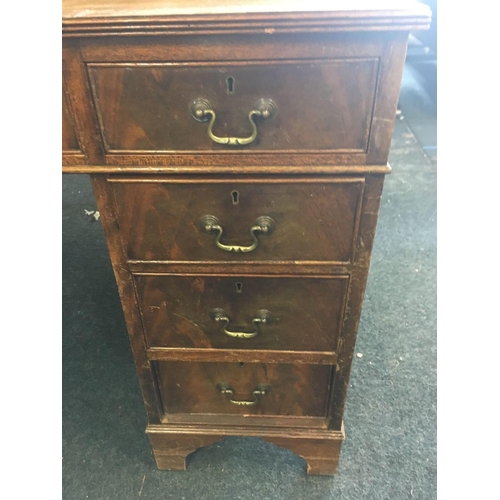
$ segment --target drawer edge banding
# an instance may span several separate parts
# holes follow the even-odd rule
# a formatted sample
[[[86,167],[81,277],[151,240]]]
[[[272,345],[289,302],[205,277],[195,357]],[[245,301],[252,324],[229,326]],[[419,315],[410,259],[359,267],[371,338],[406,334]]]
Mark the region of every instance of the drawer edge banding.
[[[237,174],[241,175],[250,174],[282,175],[287,174],[307,175],[312,174],[360,175],[369,174],[389,174],[393,171],[389,165],[368,165],[354,166],[347,165],[307,166],[250,166],[232,167],[179,165],[169,164],[154,166],[115,165],[90,165],[78,160],[84,160],[84,156],[75,158],[75,164],[67,164],[62,166],[62,172],[68,174],[107,174],[111,175],[128,174],[167,175],[190,174],[209,175],[213,174],[220,175]]]
[[[312,439],[336,438],[345,439],[345,433],[343,423],[340,430],[322,429],[313,428],[313,429],[299,429],[291,427],[261,427],[236,425],[229,428],[226,426],[217,426],[215,423],[208,426],[192,424],[185,424],[181,425],[171,424],[155,425],[151,424],[146,427],[146,433],[184,434],[187,432],[191,434],[217,434],[231,436],[229,435],[255,436],[259,437],[270,436],[282,437],[285,430],[287,437],[300,436],[305,433]]]
[[[160,183],[183,184],[202,184],[206,183],[213,184],[253,183],[270,184],[317,184],[326,183],[337,184],[354,183],[365,184],[365,179],[362,177],[308,177],[291,179],[287,177],[268,177],[270,178],[255,177],[251,178],[242,176],[237,178],[220,177],[220,178],[165,177],[147,178],[137,178],[128,176],[124,177],[119,177],[111,176],[106,179],[108,183]]]
[[[146,350],[148,360],[153,361],[197,361],[201,362],[224,361],[228,362],[269,363],[284,364],[288,363],[307,364],[316,364],[335,365],[337,362],[337,354],[333,351],[298,351],[258,349],[192,348],[160,347],[151,347]]]
[[[349,275],[355,267],[356,263],[327,263],[321,262],[317,263],[304,261],[295,261],[284,263],[275,261],[271,262],[241,262],[219,263],[212,261],[125,261],[128,268],[133,275],[140,276],[161,276],[165,275],[174,276],[225,276],[232,277],[240,275],[257,277],[261,276],[278,277],[285,275],[292,277],[296,275],[309,276],[330,276]]]

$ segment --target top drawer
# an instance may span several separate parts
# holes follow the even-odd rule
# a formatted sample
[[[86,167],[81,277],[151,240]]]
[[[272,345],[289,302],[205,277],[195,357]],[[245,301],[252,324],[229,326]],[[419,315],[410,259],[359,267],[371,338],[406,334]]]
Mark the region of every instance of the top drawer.
[[[90,64],[89,68],[94,104],[98,114],[102,136],[107,153],[148,153],[234,151],[235,148],[261,152],[282,152],[286,151],[307,152],[366,153],[367,149],[376,87],[378,61],[374,59],[347,59],[292,61],[269,61],[262,63],[225,62],[221,63],[192,63]],[[211,120],[211,138],[208,132]]]
[[[156,173],[310,173],[332,173],[343,167],[343,172],[370,172],[386,165],[394,121],[405,54],[405,37],[395,33],[341,33],[289,34],[194,37],[169,36],[98,39],[90,37],[74,47],[67,46],[64,53],[63,68],[76,122],[82,126],[82,149],[87,155],[88,171],[113,172],[150,172],[153,167]]]

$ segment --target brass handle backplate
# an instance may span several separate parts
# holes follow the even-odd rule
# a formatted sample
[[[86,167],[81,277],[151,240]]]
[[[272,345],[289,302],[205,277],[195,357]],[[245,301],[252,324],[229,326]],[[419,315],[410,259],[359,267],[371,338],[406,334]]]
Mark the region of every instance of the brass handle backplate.
[[[256,405],[259,401],[259,397],[263,396],[270,391],[270,386],[263,384],[259,384],[256,388],[252,393],[252,400],[237,400],[233,399],[234,392],[230,385],[226,383],[218,383],[217,388],[222,394],[227,396],[230,403],[240,406],[252,406]]]
[[[248,246],[230,245],[223,244],[220,240],[224,231],[218,219],[212,215],[204,215],[200,220],[200,226],[203,231],[209,234],[216,233],[216,244],[218,248],[229,252],[244,253],[251,252],[257,248],[259,242],[257,238],[256,233],[268,234],[272,233],[275,227],[275,223],[273,219],[267,216],[262,216],[257,219],[250,230],[250,234],[253,240],[252,244]]]
[[[248,117],[252,130],[251,136],[241,138],[237,137],[219,137],[214,134],[212,130],[216,119],[216,113],[209,101],[199,97],[190,104],[190,111],[193,118],[199,122],[205,122],[210,120],[208,127],[208,135],[215,143],[232,146],[240,146],[252,143],[257,137],[257,127],[254,118],[259,117],[263,120],[269,120],[273,119],[277,112],[276,104],[270,99],[261,98],[256,104],[255,108],[248,113]]]
[[[254,328],[254,332],[244,332],[230,331],[228,327],[230,320],[226,312],[222,309],[217,308],[210,311],[210,318],[215,321],[224,323],[224,333],[229,336],[234,338],[249,339],[258,335],[260,331],[260,325],[267,324],[270,322],[271,313],[264,309],[257,311],[253,320],[252,321]]]

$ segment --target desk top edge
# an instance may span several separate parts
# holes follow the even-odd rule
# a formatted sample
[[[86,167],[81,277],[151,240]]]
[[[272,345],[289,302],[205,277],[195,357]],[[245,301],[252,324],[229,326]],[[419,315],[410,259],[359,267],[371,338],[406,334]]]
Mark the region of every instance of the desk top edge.
[[[405,30],[412,29],[425,29],[429,25],[431,12],[428,6],[414,1],[383,0],[376,2],[365,0],[327,2],[323,0],[311,0],[307,2],[300,0],[211,0],[200,5],[200,0],[150,0],[143,2],[136,0],[63,0],[62,18],[63,24],[63,33],[78,31],[83,34],[111,31],[128,30],[140,31],[167,30],[225,29],[233,31],[244,31],[250,28],[279,29],[286,26],[296,28],[353,29],[367,30],[376,29]]]

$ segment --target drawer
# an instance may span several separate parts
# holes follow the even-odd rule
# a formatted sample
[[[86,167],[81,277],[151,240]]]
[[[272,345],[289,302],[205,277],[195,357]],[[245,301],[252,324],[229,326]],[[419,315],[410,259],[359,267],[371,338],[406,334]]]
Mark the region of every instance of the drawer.
[[[155,369],[166,421],[175,421],[177,416],[191,414],[193,420],[223,422],[223,416],[245,416],[245,423],[251,423],[247,416],[313,417],[325,418],[327,414],[328,394],[334,367],[326,365],[304,365],[245,363],[178,362],[156,362]]]
[[[343,58],[338,59],[280,60],[246,63],[231,61],[203,63],[169,62],[113,63],[89,63],[88,68],[94,103],[98,116],[105,149],[108,154],[150,154],[223,151],[234,152],[235,148],[259,152],[275,152],[284,151],[307,152],[363,153],[367,151],[373,112],[379,61],[377,57]],[[238,138],[236,142],[223,143],[226,138]],[[207,131],[212,118],[212,138]],[[196,117],[195,108],[203,115]],[[267,117],[263,110],[271,111]],[[251,110],[257,113],[249,117]]]
[[[364,186],[364,178],[321,178],[296,180],[280,178],[236,179],[185,180],[161,178],[144,178],[119,177],[110,179],[114,191],[120,236],[129,261],[208,261],[212,262],[243,261],[310,261],[340,263],[353,262]]]
[[[148,346],[157,347],[235,349],[255,349],[309,351],[336,351],[342,323],[349,280],[347,276],[290,277],[186,276],[146,276],[134,275],[136,294],[141,313]]]

